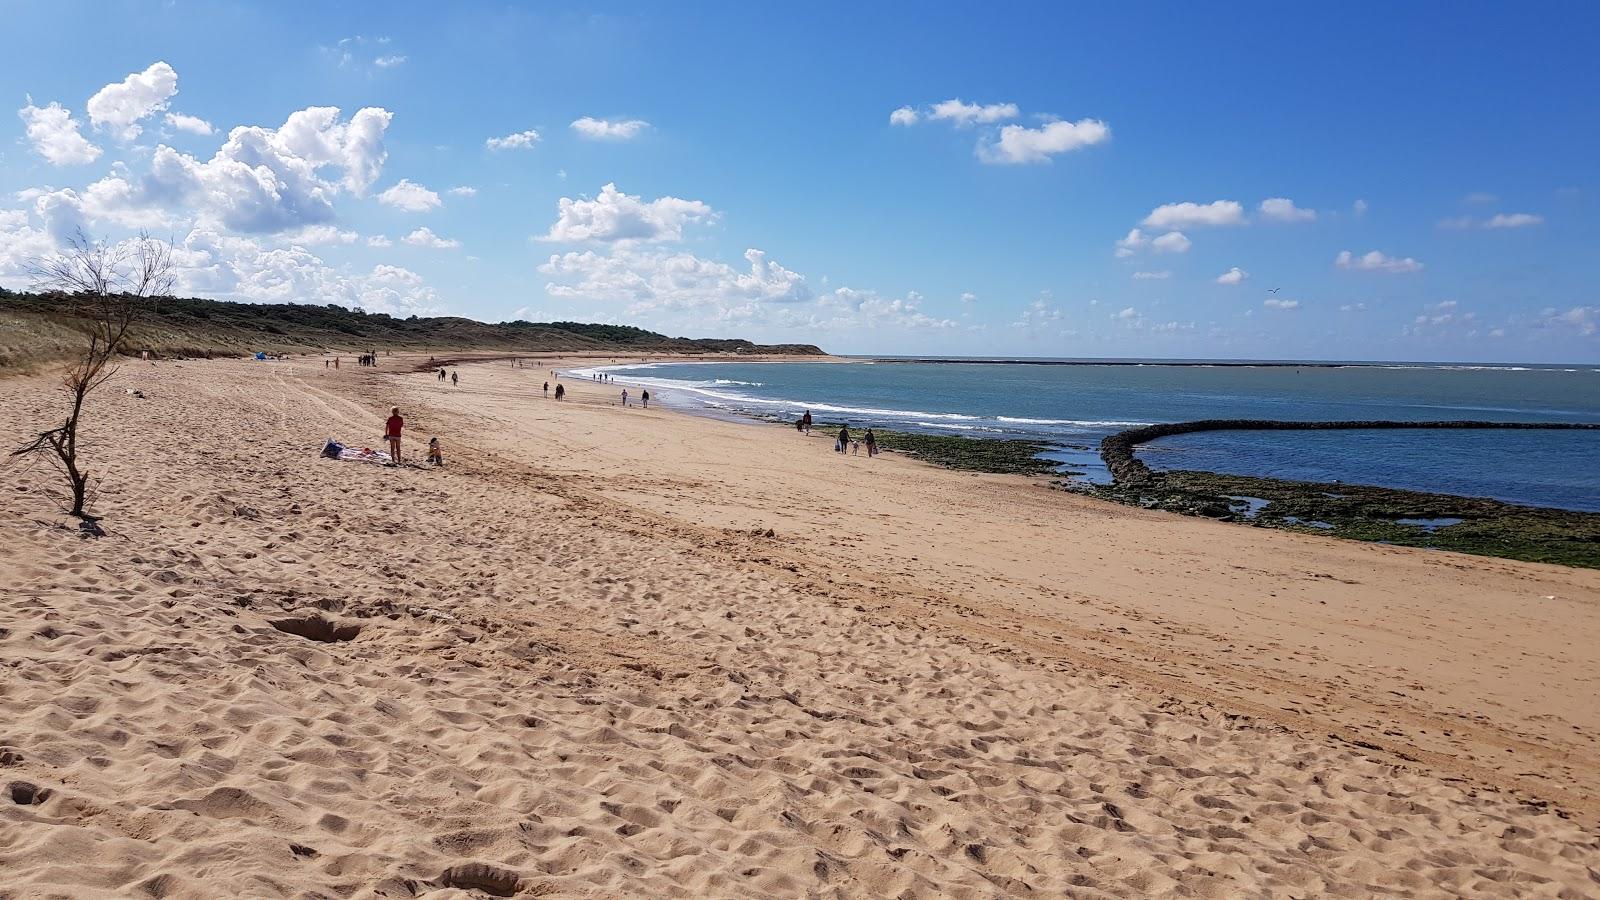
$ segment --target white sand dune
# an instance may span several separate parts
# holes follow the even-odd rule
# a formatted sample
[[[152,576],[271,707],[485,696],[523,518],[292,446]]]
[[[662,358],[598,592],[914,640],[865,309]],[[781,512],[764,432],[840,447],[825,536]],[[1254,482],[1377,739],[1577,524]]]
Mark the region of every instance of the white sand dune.
[[[897,458],[836,457],[821,437],[614,406],[611,389],[577,381],[563,404],[539,397],[542,370],[469,365],[453,389],[386,359],[384,369],[325,371],[319,361],[128,364],[96,401],[88,448],[109,536],[83,540],[36,490],[49,476],[37,464],[0,467],[0,897],[1027,897],[1600,896],[1600,573],[1364,545],[1143,513],[1063,495],[1028,479],[966,476]],[[324,436],[374,444],[390,404],[408,415],[408,454],[438,433],[450,465],[395,469],[316,458]],[[0,437],[11,445],[54,403],[48,378],[0,379]]]

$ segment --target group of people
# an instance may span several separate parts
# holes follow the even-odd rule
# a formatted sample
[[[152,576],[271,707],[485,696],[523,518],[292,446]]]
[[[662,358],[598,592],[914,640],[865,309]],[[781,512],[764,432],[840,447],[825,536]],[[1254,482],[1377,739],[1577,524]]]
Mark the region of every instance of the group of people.
[[[405,423],[398,407],[392,407],[385,426],[385,439],[389,448],[390,462],[396,465],[402,465],[402,435]],[[429,439],[426,460],[429,465],[443,466],[442,446],[436,436]]]
[[[859,454],[861,447],[865,446],[869,456],[877,456],[879,451],[875,433],[870,426],[865,428],[859,441],[853,438],[848,425],[841,425],[835,441],[834,450],[839,453],[852,453]],[[796,430],[804,434],[810,434],[813,422],[811,411],[807,410],[795,421]]]
[[[869,457],[878,456],[879,449],[875,432],[870,426],[863,429],[859,441],[854,437],[848,425],[841,425],[836,436],[834,451],[841,454],[858,454],[864,444]],[[393,407],[386,422],[385,433],[391,460],[396,465],[403,464],[401,447],[404,422],[398,407]],[[426,461],[429,465],[440,466],[444,464],[441,447],[437,436],[429,439]],[[797,430],[809,436],[814,418],[808,409],[794,422]],[[565,388],[559,381],[559,372],[552,371],[555,400],[564,400]],[[640,406],[648,408],[650,397],[649,389],[642,389],[638,396]],[[621,392],[621,403],[624,408],[630,407],[631,395],[625,386]],[[375,365],[375,355],[360,356],[361,365]],[[595,372],[590,378],[599,381],[610,381],[610,376]],[[447,370],[441,366],[437,371],[437,380],[442,382],[447,376]],[[449,371],[448,376],[453,385],[459,383],[459,372]],[[548,398],[551,392],[551,381],[545,381],[543,385],[544,394]],[[336,357],[332,363],[337,368],[338,362]]]
[[[866,447],[869,457],[876,456],[878,452],[876,437],[873,430],[870,426],[865,429],[859,442],[853,438],[847,425],[841,425],[837,436],[834,451],[840,453],[847,453],[859,454],[862,444]]]
[[[374,351],[373,353],[363,354],[358,356],[358,365],[365,366],[377,366],[377,355]],[[337,367],[337,359],[334,366]]]

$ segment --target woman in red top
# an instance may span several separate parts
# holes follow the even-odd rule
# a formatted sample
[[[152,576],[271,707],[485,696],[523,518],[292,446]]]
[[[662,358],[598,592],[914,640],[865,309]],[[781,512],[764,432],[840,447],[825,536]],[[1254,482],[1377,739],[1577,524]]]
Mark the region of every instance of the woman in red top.
[[[401,464],[401,438],[404,421],[400,414],[398,407],[393,407],[386,423],[385,437],[388,443],[392,463]]]

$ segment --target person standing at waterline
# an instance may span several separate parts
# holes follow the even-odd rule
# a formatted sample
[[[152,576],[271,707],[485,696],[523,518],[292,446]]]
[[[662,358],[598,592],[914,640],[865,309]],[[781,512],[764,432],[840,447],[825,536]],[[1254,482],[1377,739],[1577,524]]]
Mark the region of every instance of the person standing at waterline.
[[[623,407],[627,409],[628,403],[628,392],[625,387],[621,392],[621,402]]]

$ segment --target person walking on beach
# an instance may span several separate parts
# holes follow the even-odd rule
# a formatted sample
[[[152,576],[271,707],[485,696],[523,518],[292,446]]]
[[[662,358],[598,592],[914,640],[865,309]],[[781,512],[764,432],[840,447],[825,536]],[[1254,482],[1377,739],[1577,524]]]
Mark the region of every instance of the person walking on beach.
[[[869,426],[865,431],[863,437],[863,441],[866,446],[869,458],[878,455],[878,450],[877,443],[873,429]]]
[[[441,382],[445,380],[446,376],[446,371],[442,366],[438,371],[437,376],[437,380]]]
[[[643,408],[648,408],[648,404],[650,399],[650,392],[646,389],[641,392],[641,399]]]
[[[545,381],[543,385],[543,391],[546,398],[548,399],[550,390],[550,386],[548,381]]]
[[[451,381],[453,386],[458,386],[459,380],[459,375],[458,371],[451,371]]]
[[[842,454],[847,452],[848,446],[850,442],[850,433],[847,425],[841,425],[836,441],[835,451]]]
[[[805,434],[809,434],[812,426],[812,416],[809,410],[805,410],[801,418],[801,429]]]
[[[555,391],[555,398],[558,402],[564,398],[565,390],[564,385],[557,384]]]
[[[398,407],[392,407],[391,414],[386,421],[385,432],[385,437],[389,447],[391,462],[397,465],[401,464],[401,441],[404,421],[400,414]]]
[[[628,405],[628,392],[625,387],[621,392],[621,399],[623,407],[626,408]]]

